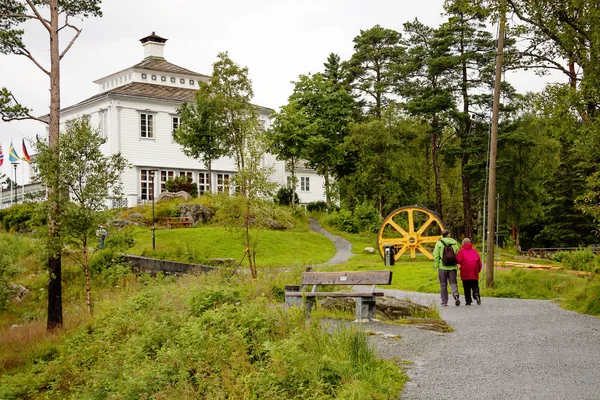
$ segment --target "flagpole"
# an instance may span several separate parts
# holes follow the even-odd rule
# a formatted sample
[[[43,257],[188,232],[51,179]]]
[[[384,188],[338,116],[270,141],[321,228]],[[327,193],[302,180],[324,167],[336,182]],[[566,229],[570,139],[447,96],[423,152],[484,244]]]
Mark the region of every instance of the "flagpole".
[[[25,192],[25,187],[24,172],[25,166],[23,163],[22,174],[22,199],[21,203],[24,203],[25,197],[24,198]]]

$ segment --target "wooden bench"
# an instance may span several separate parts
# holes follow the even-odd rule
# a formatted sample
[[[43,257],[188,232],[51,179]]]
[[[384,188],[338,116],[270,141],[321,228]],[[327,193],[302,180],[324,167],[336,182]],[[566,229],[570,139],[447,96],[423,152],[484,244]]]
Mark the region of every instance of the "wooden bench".
[[[356,305],[356,321],[374,320],[376,311],[376,297],[383,296],[383,292],[375,292],[375,285],[390,285],[392,277],[392,271],[363,271],[361,272],[303,272],[301,285],[290,285],[286,286],[285,296],[286,304],[293,306],[301,306],[304,300],[305,312],[309,315],[318,297],[351,297],[355,299]],[[349,292],[318,292],[317,287],[323,285],[343,285],[347,286],[362,285],[370,285],[371,287],[363,291]],[[312,285],[311,291],[304,290]]]
[[[166,222],[168,230],[169,229],[179,227],[179,226],[184,227],[191,227],[192,225],[192,221],[190,218],[186,217],[168,217],[170,218],[166,218]]]

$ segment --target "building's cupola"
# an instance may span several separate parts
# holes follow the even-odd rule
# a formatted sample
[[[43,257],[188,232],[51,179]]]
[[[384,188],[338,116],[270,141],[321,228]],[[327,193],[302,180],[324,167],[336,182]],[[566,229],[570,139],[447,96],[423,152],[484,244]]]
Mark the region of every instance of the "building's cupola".
[[[148,36],[141,39],[140,40],[144,48],[144,58],[146,59],[151,57],[164,59],[164,55],[163,55],[165,43],[168,39],[163,38],[156,35],[153,31],[152,34]]]

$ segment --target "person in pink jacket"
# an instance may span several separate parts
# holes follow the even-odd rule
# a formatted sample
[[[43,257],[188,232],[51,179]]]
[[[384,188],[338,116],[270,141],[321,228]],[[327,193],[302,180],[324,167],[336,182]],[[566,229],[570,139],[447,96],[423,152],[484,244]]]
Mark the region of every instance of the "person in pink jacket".
[[[464,293],[467,306],[471,305],[473,297],[479,306],[481,304],[481,300],[479,286],[478,284],[479,274],[482,268],[482,263],[479,255],[476,249],[473,248],[470,238],[464,238],[462,242],[463,245],[457,254],[457,261],[461,279],[463,283]]]

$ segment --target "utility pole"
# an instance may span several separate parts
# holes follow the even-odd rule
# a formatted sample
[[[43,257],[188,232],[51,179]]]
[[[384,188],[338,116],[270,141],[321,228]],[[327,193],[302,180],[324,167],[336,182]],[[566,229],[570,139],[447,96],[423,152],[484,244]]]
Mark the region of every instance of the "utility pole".
[[[498,36],[494,90],[492,121],[490,139],[489,181],[488,193],[487,228],[487,236],[486,283],[487,287],[493,287],[494,283],[494,244],[495,227],[494,227],[496,208],[496,165],[498,138],[498,127],[499,113],[500,91],[502,75],[503,54],[506,14],[506,0],[502,0],[501,6]]]

